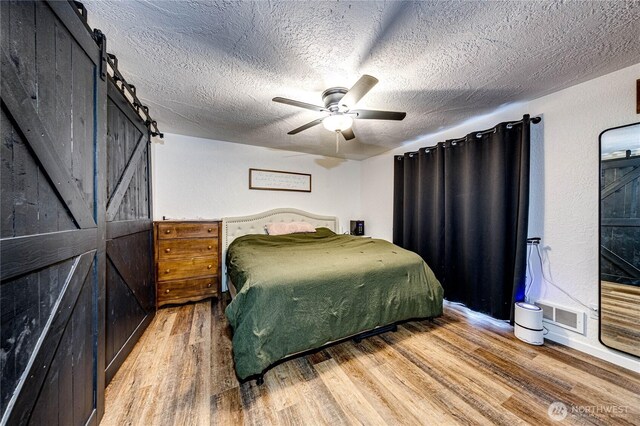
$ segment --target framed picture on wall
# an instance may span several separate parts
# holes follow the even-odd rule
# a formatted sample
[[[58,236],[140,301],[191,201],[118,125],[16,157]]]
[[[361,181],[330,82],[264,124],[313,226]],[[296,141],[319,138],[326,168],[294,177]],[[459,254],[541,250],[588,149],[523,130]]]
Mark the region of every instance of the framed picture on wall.
[[[262,190],[290,191],[299,192],[311,192],[311,174],[294,172],[259,169],[249,168],[249,189]]]

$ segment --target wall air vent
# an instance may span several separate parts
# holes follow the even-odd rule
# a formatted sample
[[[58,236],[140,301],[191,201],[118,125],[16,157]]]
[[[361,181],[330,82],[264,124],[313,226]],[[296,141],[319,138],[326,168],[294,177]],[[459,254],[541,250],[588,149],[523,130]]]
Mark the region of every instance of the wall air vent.
[[[584,335],[586,330],[585,327],[585,312],[565,307],[546,301],[537,301],[535,304],[543,310],[543,321]]]
[[[537,301],[536,305],[540,307],[543,311],[543,320],[553,321],[554,317],[554,309],[553,307],[543,303]]]

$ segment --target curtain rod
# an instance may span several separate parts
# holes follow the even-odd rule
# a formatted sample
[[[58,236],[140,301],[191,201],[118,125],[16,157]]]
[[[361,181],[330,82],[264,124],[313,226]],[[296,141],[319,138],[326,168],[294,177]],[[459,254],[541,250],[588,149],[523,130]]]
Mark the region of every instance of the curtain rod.
[[[483,134],[495,133],[497,129],[497,125],[492,128],[487,130],[476,132],[476,138],[480,138]],[[516,125],[524,123],[524,118],[517,121],[507,123],[505,128],[510,129]],[[534,117],[530,118],[530,122],[533,124],[538,124],[542,119],[539,115]],[[450,142],[454,145],[458,142],[466,140],[466,135],[465,137],[449,140],[447,141]],[[419,151],[412,151],[404,154],[409,154],[410,158],[413,155],[418,154]],[[402,157],[402,155],[398,155],[395,157]]]

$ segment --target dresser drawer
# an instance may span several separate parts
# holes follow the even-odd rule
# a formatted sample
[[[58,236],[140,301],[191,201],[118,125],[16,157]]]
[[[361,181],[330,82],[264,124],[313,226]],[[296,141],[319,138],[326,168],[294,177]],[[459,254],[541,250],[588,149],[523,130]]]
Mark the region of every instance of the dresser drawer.
[[[158,259],[163,260],[167,259],[188,258],[202,256],[216,255],[218,251],[218,239],[216,238],[179,239],[164,239],[158,241]]]
[[[191,223],[187,222],[177,223],[169,222],[167,223],[158,223],[157,227],[158,235],[158,239],[189,238],[218,237],[218,223]]]
[[[217,296],[218,281],[218,277],[183,280],[175,280],[163,282],[159,282],[157,296],[159,306],[171,303],[181,303],[200,300],[209,297]]]
[[[218,274],[218,258],[217,253],[213,256],[201,257],[195,257],[188,259],[158,261],[157,276],[158,281],[164,281],[176,279],[181,279],[195,277],[200,277],[213,276]]]

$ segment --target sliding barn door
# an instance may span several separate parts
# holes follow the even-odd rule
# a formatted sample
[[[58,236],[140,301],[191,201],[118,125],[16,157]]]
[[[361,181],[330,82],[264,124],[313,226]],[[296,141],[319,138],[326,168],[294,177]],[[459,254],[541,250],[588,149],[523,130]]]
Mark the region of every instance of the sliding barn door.
[[[104,201],[99,194],[104,191],[99,173],[104,156],[105,123],[106,82],[101,65],[102,52],[72,4],[67,2],[2,2],[0,6],[1,24],[1,174],[0,249],[1,374],[0,399],[3,424],[80,425],[97,422],[103,402],[104,372],[102,333],[104,265]]]
[[[106,349],[106,382],[110,381],[149,323],[155,313],[155,297],[151,208],[151,193],[149,135],[148,129],[111,80],[108,85],[107,124],[107,220]]]

